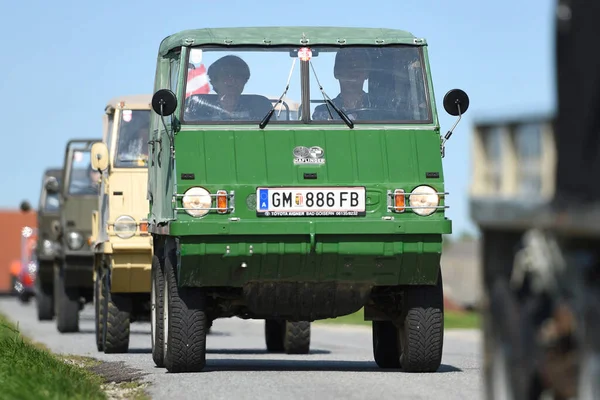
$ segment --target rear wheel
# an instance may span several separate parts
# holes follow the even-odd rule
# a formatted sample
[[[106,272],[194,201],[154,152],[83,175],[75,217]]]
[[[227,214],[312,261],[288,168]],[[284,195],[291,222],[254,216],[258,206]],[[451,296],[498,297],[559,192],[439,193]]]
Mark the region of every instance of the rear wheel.
[[[165,273],[164,308],[164,341],[165,345],[164,362],[168,372],[198,372],[204,369],[206,361],[206,342],[207,316],[205,311],[206,303],[205,295],[202,289],[185,287],[179,287],[175,273],[176,263],[174,251],[172,248],[167,254],[164,267]]]
[[[286,321],[285,325],[284,342],[284,349],[287,354],[308,354],[310,349],[311,326],[310,322],[304,321],[292,322]]]
[[[104,313],[103,330],[104,334],[103,341],[103,348],[105,353],[124,353],[128,352],[130,332],[130,320],[132,308],[132,300],[130,296],[126,294],[111,293],[110,288],[110,274],[108,270],[104,273],[103,286],[102,284]]]
[[[268,352],[284,352],[288,354],[308,354],[310,349],[310,322],[305,321],[289,322],[291,321],[267,319],[265,322],[265,338]]]
[[[73,332],[77,332],[79,329],[79,313],[80,309],[79,292],[77,288],[72,288],[66,287],[64,279],[64,268],[56,267],[54,273],[55,311],[58,331],[62,333]]]
[[[154,254],[152,262],[151,277],[151,330],[152,352],[153,361],[157,367],[164,367],[164,331],[163,327],[164,317],[164,272],[158,257]]]
[[[284,352],[284,329],[285,321],[269,319],[265,320],[265,338],[267,350],[269,352]]]
[[[380,368],[400,368],[400,349],[398,328],[390,321],[372,321],[372,329],[373,351],[375,361]]]
[[[411,287],[405,289],[403,297],[403,324],[399,331],[400,341],[400,362],[402,369],[408,372],[436,372],[441,364],[443,344],[444,325],[443,290],[441,268],[438,274],[438,281],[436,285]]]

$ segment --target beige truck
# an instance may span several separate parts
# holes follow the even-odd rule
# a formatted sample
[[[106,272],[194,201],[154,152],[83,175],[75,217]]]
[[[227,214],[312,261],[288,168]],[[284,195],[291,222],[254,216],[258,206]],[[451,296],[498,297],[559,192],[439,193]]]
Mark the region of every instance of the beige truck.
[[[92,214],[92,242],[94,254],[94,294],[97,349],[106,353],[126,353],[129,349],[130,323],[139,320],[149,321],[150,315],[151,268],[153,249],[152,240],[147,231],[148,202],[147,197],[147,168],[151,95],[130,95],[114,98],[107,103],[103,120],[103,137],[101,142],[94,143],[91,153],[93,168],[102,174],[98,207]]]

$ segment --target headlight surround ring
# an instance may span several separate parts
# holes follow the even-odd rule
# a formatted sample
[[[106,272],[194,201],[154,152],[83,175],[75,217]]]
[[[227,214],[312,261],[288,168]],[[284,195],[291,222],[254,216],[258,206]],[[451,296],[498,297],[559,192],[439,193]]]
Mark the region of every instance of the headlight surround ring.
[[[113,227],[115,233],[119,238],[123,239],[127,239],[133,237],[137,231],[137,223],[134,218],[128,215],[120,215],[115,221]]]
[[[428,216],[434,213],[438,208],[440,201],[440,197],[435,189],[426,185],[421,185],[413,189],[409,197],[409,203],[413,212],[421,216]]]
[[[71,250],[79,250],[83,247],[84,243],[84,239],[82,234],[78,232],[69,232],[67,236],[67,244]]]
[[[192,187],[185,191],[182,200],[182,204],[184,209],[187,214],[193,217],[202,217],[208,214],[209,210],[212,206],[212,197],[209,191],[204,188],[200,187]]]

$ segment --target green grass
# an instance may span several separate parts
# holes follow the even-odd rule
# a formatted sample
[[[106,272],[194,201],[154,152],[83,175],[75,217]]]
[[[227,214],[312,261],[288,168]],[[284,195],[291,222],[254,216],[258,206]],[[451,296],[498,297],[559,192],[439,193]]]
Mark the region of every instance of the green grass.
[[[444,314],[444,329],[476,329],[480,328],[480,315],[475,312],[466,312],[446,311]],[[364,325],[371,326],[371,321],[365,321],[364,319],[363,308],[355,313],[340,317],[331,319],[327,319],[316,321],[316,323],[337,324]]]
[[[35,345],[21,335],[19,331],[0,314],[0,397],[7,400],[52,399],[86,399],[93,400],[107,398],[101,388],[102,378],[78,366],[66,363],[40,346]]]

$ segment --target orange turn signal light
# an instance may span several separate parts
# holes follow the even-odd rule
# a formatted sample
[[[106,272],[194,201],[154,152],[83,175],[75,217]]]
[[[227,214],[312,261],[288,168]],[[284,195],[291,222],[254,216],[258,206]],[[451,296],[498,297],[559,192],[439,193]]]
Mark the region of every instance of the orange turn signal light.
[[[224,190],[219,190],[218,189],[216,199],[217,197],[217,211],[220,215],[221,214],[227,213],[227,207],[228,209],[227,202],[228,204],[227,192]]]
[[[140,222],[139,225],[140,233],[143,234],[147,234],[148,230],[148,225],[147,221],[142,221],[144,222]]]
[[[394,211],[397,212],[404,212],[405,210],[405,191],[401,189],[396,189],[394,192]]]

